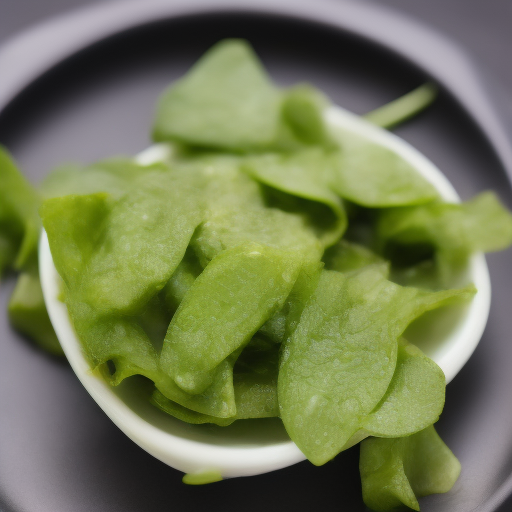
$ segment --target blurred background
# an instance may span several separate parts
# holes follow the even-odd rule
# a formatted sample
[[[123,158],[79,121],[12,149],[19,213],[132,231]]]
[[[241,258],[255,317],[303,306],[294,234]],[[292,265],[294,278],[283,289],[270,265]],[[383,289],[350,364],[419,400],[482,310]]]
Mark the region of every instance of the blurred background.
[[[512,50],[512,1],[508,0],[358,0],[358,2],[375,3],[388,6],[407,14],[411,15],[440,30],[463,46],[498,78],[512,92],[512,68],[510,57]],[[0,0],[0,44],[11,36],[37,22],[71,9],[103,3],[107,0]]]

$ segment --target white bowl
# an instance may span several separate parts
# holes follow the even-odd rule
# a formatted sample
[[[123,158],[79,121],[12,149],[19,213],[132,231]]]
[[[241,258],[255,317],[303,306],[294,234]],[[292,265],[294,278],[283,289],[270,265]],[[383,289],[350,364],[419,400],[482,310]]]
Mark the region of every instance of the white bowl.
[[[227,428],[210,425],[190,425],[167,415],[151,405],[139,383],[129,379],[115,389],[92,373],[70,321],[65,304],[59,300],[60,278],[53,263],[46,233],[42,232],[39,250],[41,280],[45,301],[51,321],[70,365],[88,392],[115,424],[131,439],[149,453],[166,464],[186,473],[218,472],[224,477],[233,477],[255,475],[283,468],[304,460],[304,455],[287,436],[279,419],[247,420],[236,422]],[[408,332],[408,339],[421,347],[444,371],[447,382],[451,381],[470,357],[479,342],[487,321],[490,304],[490,280],[484,256],[477,253],[471,258],[466,279],[476,285],[478,292],[470,304],[462,308],[450,308],[429,317],[430,328],[425,329],[425,324]],[[460,202],[459,197],[450,183],[434,164],[402,139],[338,107],[331,107],[325,115],[333,128],[340,127],[360,134],[395,151],[408,161],[429,181],[434,185],[447,202]],[[143,166],[169,157],[169,146],[156,145],[141,153],[137,158]]]

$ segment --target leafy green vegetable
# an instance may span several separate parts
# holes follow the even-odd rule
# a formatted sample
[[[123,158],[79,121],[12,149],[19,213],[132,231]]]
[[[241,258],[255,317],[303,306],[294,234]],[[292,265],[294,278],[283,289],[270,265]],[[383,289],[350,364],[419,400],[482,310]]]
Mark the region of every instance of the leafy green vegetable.
[[[489,252],[502,249],[512,244],[512,216],[501,204],[492,192],[484,192],[470,201],[459,204],[437,203],[405,208],[394,208],[381,211],[376,228],[382,253],[393,259],[404,262],[404,254],[416,255],[416,261],[409,256],[405,263],[419,263],[423,260],[428,259],[434,254],[441,283],[449,283],[450,276],[464,266],[470,254],[477,251]]]
[[[161,367],[182,389],[193,394],[201,393],[212,383],[215,370],[220,363],[237,349],[244,346],[263,323],[282,306],[293,286],[300,268],[301,260],[275,249],[251,243],[242,245],[223,252],[214,259],[192,285],[171,322],[164,343],[160,360]]]
[[[411,436],[394,439],[370,438],[361,442],[360,469],[364,502],[371,509],[378,512],[387,512],[403,505],[419,511],[419,505],[416,497],[426,496],[430,494],[448,492],[457,480],[460,473],[460,463],[438,435],[432,425],[426,429]]]
[[[188,74],[165,91],[160,100],[153,129],[154,141],[171,141],[193,146],[239,152],[254,152],[268,150],[294,150],[305,145],[332,145],[331,139],[323,117],[323,112],[328,103],[327,99],[317,90],[306,84],[297,86],[287,91],[281,91],[274,86],[248,43],[242,40],[224,40],[212,47],[194,66]]]
[[[161,98],[158,106],[153,135],[156,141],[170,140],[198,146],[236,151],[258,150],[275,145],[279,134],[281,113],[281,93],[275,88],[249,45],[243,40],[225,40],[212,47],[195,65],[187,75],[168,89]]]
[[[329,104],[329,100],[319,91],[313,87],[307,84],[302,84],[291,88],[287,92],[285,96],[282,108],[283,117],[286,123],[291,127],[294,134],[298,140],[307,145],[334,146],[333,142],[327,126],[324,119],[323,114]]]
[[[409,435],[424,429],[437,421],[444,405],[445,389],[445,375],[436,363],[426,356],[417,348],[410,344],[404,344],[398,347],[397,365],[389,387],[379,405],[368,416],[362,424],[362,429],[370,435],[381,437],[401,437]]]
[[[249,159],[242,163],[242,168],[255,179],[268,186],[290,195],[318,203],[317,207],[312,216],[314,220],[320,219],[321,223],[317,230],[318,235],[325,245],[331,245],[341,237],[347,226],[347,220],[340,197],[335,194],[330,188],[330,181],[333,174],[333,156],[321,148],[313,148],[289,154],[267,154]],[[298,205],[294,210],[301,213],[309,210],[303,203]],[[323,211],[318,209],[319,205],[325,205],[328,209]],[[282,204],[285,208],[291,204],[290,200]]]
[[[335,245],[324,252],[323,260],[327,270],[335,270],[341,272],[347,272],[360,269],[369,265],[385,263],[383,259],[364,246],[342,239]]]
[[[333,180],[333,190],[342,197],[360,205],[371,208],[388,208],[394,206],[401,206],[428,203],[438,198],[438,194],[433,185],[420,175],[412,165],[396,153],[388,148],[346,130],[341,130],[336,134],[342,149],[340,160],[337,166],[337,173]]]
[[[169,311],[173,313],[177,310],[184,297],[196,279],[203,270],[197,258],[189,246],[182,260],[163,289],[162,292],[165,304]]]
[[[322,252],[322,245],[319,239],[322,235],[310,221],[310,217],[298,212],[289,212],[267,203],[260,185],[244,173],[240,172],[240,159],[222,155],[209,155],[193,158],[182,164],[184,172],[202,172],[208,179],[204,195],[207,220],[199,226],[191,242],[191,246],[203,267],[207,265],[211,259],[223,250],[228,249],[249,241],[301,254],[308,259],[319,259]]]
[[[323,271],[317,288],[304,310],[294,334],[285,342],[279,374],[278,393],[281,417],[290,436],[313,464],[320,465],[333,458],[359,429],[385,394],[394,373],[397,359],[398,339],[410,322],[426,311],[460,300],[467,300],[474,294],[474,289],[454,290],[433,293],[418,289],[401,287],[386,280],[378,269],[371,266],[358,272],[347,275],[333,271]]]
[[[222,476],[219,471],[214,470],[210,470],[197,474],[185,474],[182,480],[184,484],[191,485],[202,485],[217,482],[223,480]]]
[[[191,424],[200,424],[211,423],[220,426],[227,426],[233,423],[237,418],[233,416],[229,418],[221,418],[214,416],[197,412],[187,408],[169,399],[159,391],[156,389],[151,398],[151,403],[164,412],[176,418]]]
[[[40,226],[40,222],[37,212],[39,197],[37,193],[19,171],[6,149],[0,146],[0,277],[7,268],[13,267],[20,269],[37,265],[35,257]]]
[[[86,167],[75,164],[70,164],[59,167],[51,172],[43,181],[40,188],[42,195],[46,199],[68,195],[86,195],[103,192],[116,199],[120,198],[133,186],[133,182],[143,174],[157,170],[167,171],[165,164],[156,164],[149,166],[138,165],[132,158],[116,158],[93,163]]]
[[[236,407],[236,415],[226,418],[221,418],[196,412],[186,408],[168,399],[157,390],[153,395],[151,402],[165,412],[186,422],[195,424],[212,423],[221,426],[226,426],[239,419],[272,417],[279,416],[277,396],[278,346],[274,343],[270,342],[259,336],[255,336],[244,350],[237,360],[234,370],[233,382]]]
[[[57,339],[45,308],[37,266],[37,244],[41,223],[37,211],[40,201],[38,193],[18,170],[15,163],[5,148],[0,146],[0,277],[5,270],[11,268],[21,271],[18,281],[8,306],[9,319],[13,327],[33,340],[41,347],[56,355],[62,355],[62,350]]]
[[[234,384],[237,413],[235,418],[240,419],[274,417],[279,416],[279,410],[277,394],[277,387],[279,352],[279,346],[263,337],[257,334],[242,352],[234,367]]]
[[[300,317],[307,302],[313,293],[318,283],[323,265],[317,261],[304,262],[299,273],[296,281],[282,309],[280,310],[261,327],[260,332],[267,336],[276,343],[281,343],[291,335],[295,329],[299,321]]]
[[[63,352],[52,326],[45,306],[39,275],[35,272],[24,272],[20,274],[14,291],[9,302],[8,311],[11,324],[19,331],[35,341],[43,349],[55,355],[63,355]]]
[[[116,202],[102,194],[83,196],[66,196],[45,201],[41,213],[56,265],[67,286],[78,292],[81,299],[99,311],[112,311],[125,314],[134,314],[157,292],[163,288],[182,259],[193,232],[203,218],[199,182],[188,174],[156,171],[150,171],[134,180],[131,190]],[[82,217],[78,222],[75,215]]]

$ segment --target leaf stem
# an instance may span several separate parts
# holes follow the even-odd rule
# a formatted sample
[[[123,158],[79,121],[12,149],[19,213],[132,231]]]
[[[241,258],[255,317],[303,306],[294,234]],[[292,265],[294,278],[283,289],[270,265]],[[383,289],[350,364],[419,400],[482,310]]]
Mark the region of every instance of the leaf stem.
[[[438,93],[438,89],[436,85],[430,82],[424,84],[401,97],[376,109],[371,111],[363,116],[367,120],[384,128],[391,128],[411,118],[429,106],[436,98]]]

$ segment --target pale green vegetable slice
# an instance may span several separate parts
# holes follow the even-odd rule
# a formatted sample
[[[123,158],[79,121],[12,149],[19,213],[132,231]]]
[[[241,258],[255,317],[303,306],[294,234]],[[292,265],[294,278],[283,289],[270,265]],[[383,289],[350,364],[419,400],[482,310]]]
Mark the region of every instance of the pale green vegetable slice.
[[[227,418],[222,418],[197,412],[187,408],[165,397],[160,391],[156,390],[151,397],[151,403],[164,412],[178,419],[191,424],[200,424],[211,423],[220,426],[227,426],[234,422],[237,419],[235,417]]]
[[[36,258],[37,244],[40,227],[40,221],[37,213],[37,209],[40,203],[40,198],[35,190],[19,171],[14,161],[6,149],[0,145],[0,277],[5,269],[13,266],[19,269],[36,266]]]
[[[151,178],[149,174],[144,177],[144,184],[135,180],[136,188],[117,202],[113,202],[104,194],[81,196],[69,196],[47,200],[42,207],[43,222],[47,231],[55,264],[66,285],[66,302],[75,327],[93,367],[97,367],[111,360],[117,369],[111,379],[115,385],[130,375],[139,373],[152,379],[167,397],[183,405],[210,414],[229,416],[235,414],[234,395],[232,381],[232,363],[227,362],[219,368],[215,385],[208,396],[189,397],[159,370],[156,350],[143,327],[141,317],[129,314],[142,314],[147,303],[169,279],[181,259],[194,229],[200,219],[199,202],[194,200],[197,190],[182,198],[176,197],[187,188],[178,182],[181,178],[168,173],[158,173]],[[137,225],[148,222],[148,230],[143,230],[142,239],[134,240],[130,232]],[[125,226],[128,232],[111,243],[108,237],[115,230],[122,231]],[[122,308],[117,306],[115,290],[121,295]],[[106,279],[111,279],[112,290],[103,289]],[[127,266],[124,270],[118,268],[123,264]],[[119,254],[115,254],[116,247],[120,249]],[[106,299],[110,299],[110,304],[105,304]],[[133,274],[128,270],[131,265]],[[97,261],[103,255],[103,261]],[[134,280],[138,283],[132,287]]]
[[[233,384],[233,367],[239,355],[239,350],[229,356],[219,364],[212,374],[212,384],[205,389],[204,392],[197,394],[190,394],[184,391],[160,368],[158,374],[154,379],[157,389],[165,396],[169,399],[188,409],[209,416],[214,416],[218,418],[233,418],[236,414],[237,410],[234,385]]]
[[[242,204],[233,204],[228,202],[215,210],[206,222],[201,225],[195,234],[191,244],[204,267],[209,261],[222,251],[247,242],[252,242],[303,255],[305,259],[319,260],[322,252],[322,244],[316,235],[315,231],[302,216],[291,213],[285,212],[277,208],[269,208],[261,205],[246,203],[246,207],[242,209]]]
[[[342,197],[360,205],[371,208],[381,208],[428,203],[436,200],[439,196],[434,186],[418,173],[416,169],[402,157],[390,149],[367,139],[360,135],[344,130],[338,130],[336,135],[341,147],[341,156],[332,184],[333,190]]]
[[[59,274],[69,289],[78,289],[82,275],[82,270],[86,267],[101,239],[103,233],[102,226],[108,215],[111,208],[107,194],[95,194],[83,196],[68,196],[48,200],[44,202],[40,210],[44,227],[48,235],[52,252],[52,257]]]
[[[164,93],[159,102],[153,132],[154,139],[158,141],[172,140],[198,146],[238,151],[243,151],[266,148],[275,145],[278,135],[281,122],[281,94],[274,86],[248,43],[242,40],[224,40],[212,47],[183,78],[174,84]]]
[[[189,485],[203,485],[216,482],[224,480],[219,470],[211,470],[195,474],[185,474],[182,479],[183,483]]]
[[[45,201],[42,210],[43,221],[48,234],[53,257],[59,272],[72,291],[80,294],[82,300],[90,304],[99,311],[133,314],[164,286],[182,259],[193,232],[202,219],[201,203],[197,181],[184,174],[153,171],[133,181],[133,188],[119,200],[114,202],[102,195],[78,196],[66,196]],[[78,221],[72,214],[82,216]]]
[[[66,303],[76,331],[92,367],[99,370],[112,385],[117,385],[130,376],[140,374],[154,381],[158,389],[170,400],[199,413],[221,417],[230,417],[235,415],[236,409],[233,385],[233,367],[236,357],[231,357],[222,362],[216,370],[212,385],[202,394],[190,395],[177,386],[159,367],[158,353],[138,317],[97,316],[88,305],[70,298],[68,292]],[[114,364],[115,372],[110,375],[105,366],[108,360]]]
[[[290,436],[311,462],[317,465],[323,464],[335,456],[358,430],[368,415],[378,404],[387,390],[395,370],[398,339],[410,322],[425,312],[457,300],[468,299],[474,293],[473,289],[443,291],[435,293],[417,289],[401,287],[386,280],[378,266],[373,266],[347,275],[333,271],[323,271],[317,288],[303,312],[295,332],[284,344],[278,382],[278,393],[281,417]]]
[[[9,319],[12,325],[20,332],[26,335],[36,342],[43,349],[55,355],[64,355],[51,323],[46,309],[38,273],[35,271],[21,273],[9,302],[8,309]]]
[[[223,250],[231,248],[246,242],[253,242],[302,254],[305,258],[320,259],[322,245],[317,235],[315,227],[311,225],[309,217],[301,213],[284,211],[276,207],[269,206],[259,184],[238,169],[243,159],[225,155],[217,156],[210,155],[190,159],[182,163],[185,172],[203,172],[209,179],[206,191],[206,221],[200,225],[192,240],[191,245],[203,267],[216,255]]]
[[[342,239],[335,245],[327,249],[323,257],[326,270],[335,270],[341,272],[348,272],[353,270],[357,270],[366,266],[376,264],[380,264],[386,262],[382,258],[364,246],[359,244]]]
[[[398,350],[397,366],[389,387],[381,402],[362,424],[362,428],[370,435],[381,437],[401,437],[409,435],[424,429],[437,421],[443,409],[445,396],[445,377],[443,372],[436,363],[426,356],[417,348],[410,344],[401,344]]]
[[[162,291],[164,301],[169,311],[173,313],[178,309],[179,305],[192,285],[195,280],[203,270],[197,258],[189,246],[186,252],[183,259],[178,266],[168,282],[167,282]]]
[[[484,192],[468,202],[457,204],[438,203],[406,208],[383,210],[380,214],[377,226],[377,232],[383,253],[403,263],[405,255],[416,255],[417,260],[427,259],[434,254],[438,269],[440,281],[446,283],[452,274],[464,266],[470,254],[477,251],[487,252],[500,250],[510,245],[512,241],[512,216],[501,204],[493,192]],[[404,262],[411,264],[419,262],[411,260]]]
[[[461,467],[457,459],[437,434],[433,426],[410,436],[394,439],[370,438],[362,441],[360,455],[360,470],[364,503],[375,512],[388,512],[404,505],[418,511],[420,510],[417,498],[431,494],[448,492],[458,479]]]
[[[99,161],[87,166],[72,164],[63,165],[52,171],[41,183],[40,190],[45,199],[70,195],[86,195],[103,192],[116,199],[121,198],[133,185],[133,181],[145,173],[157,170],[166,171],[167,167],[160,163],[149,166],[142,166],[133,159],[127,158],[115,158],[107,160]]]
[[[100,309],[127,312],[135,311],[165,285],[182,259],[192,234],[202,219],[201,200],[197,190],[198,184],[193,180],[188,180],[181,175],[157,172],[147,174],[141,179],[136,180],[134,188],[113,207],[105,227],[103,242],[96,250],[88,263],[86,278],[81,281],[81,291],[85,299],[92,302]]]
[[[267,185],[285,193],[318,203],[327,207],[324,211],[317,210],[312,216],[315,221],[322,220],[318,230],[319,237],[325,245],[331,245],[341,237],[347,226],[347,219],[340,198],[331,190],[329,185],[333,172],[333,158],[330,153],[320,148],[312,148],[289,154],[266,154],[248,159],[242,163],[242,168],[255,179]],[[299,203],[297,211],[305,211],[304,205]]]
[[[5,148],[0,146],[0,278],[4,270],[14,267],[22,272],[19,277],[8,307],[9,318],[12,326],[35,341],[41,347],[56,355],[63,354],[46,311],[37,269],[37,242],[41,224],[37,211],[40,201],[38,193],[19,171],[15,163]]]
[[[229,417],[220,417],[196,412],[168,399],[158,390],[153,394],[151,402],[165,412],[186,422],[195,424],[212,423],[221,426],[226,426],[238,419],[274,417],[279,415],[277,396],[278,346],[260,336],[255,336],[244,350],[238,359],[234,368],[233,383],[236,406],[236,415]]]
[[[327,125],[324,119],[324,112],[330,102],[320,91],[308,84],[299,84],[286,92],[282,107],[282,113],[284,120],[291,128],[296,138],[301,142],[308,145],[332,146],[333,144]]]
[[[253,243],[248,243],[220,253],[206,268],[189,289],[171,322],[163,346],[160,363],[164,371],[184,390],[191,393],[201,393],[212,383],[215,370],[220,363],[237,349],[244,346],[263,323],[281,307],[293,286],[300,269],[301,259],[279,250]]]
[[[279,346],[260,335],[256,335],[242,352],[234,367],[234,386],[237,411],[236,419],[275,417],[279,415],[279,411],[277,395],[277,385],[279,354]]]
[[[298,324],[299,320],[304,308],[317,286],[323,266],[322,262],[314,261],[306,261],[303,264],[293,287],[282,308],[261,327],[260,331],[269,338],[276,343],[281,343],[291,335]]]

